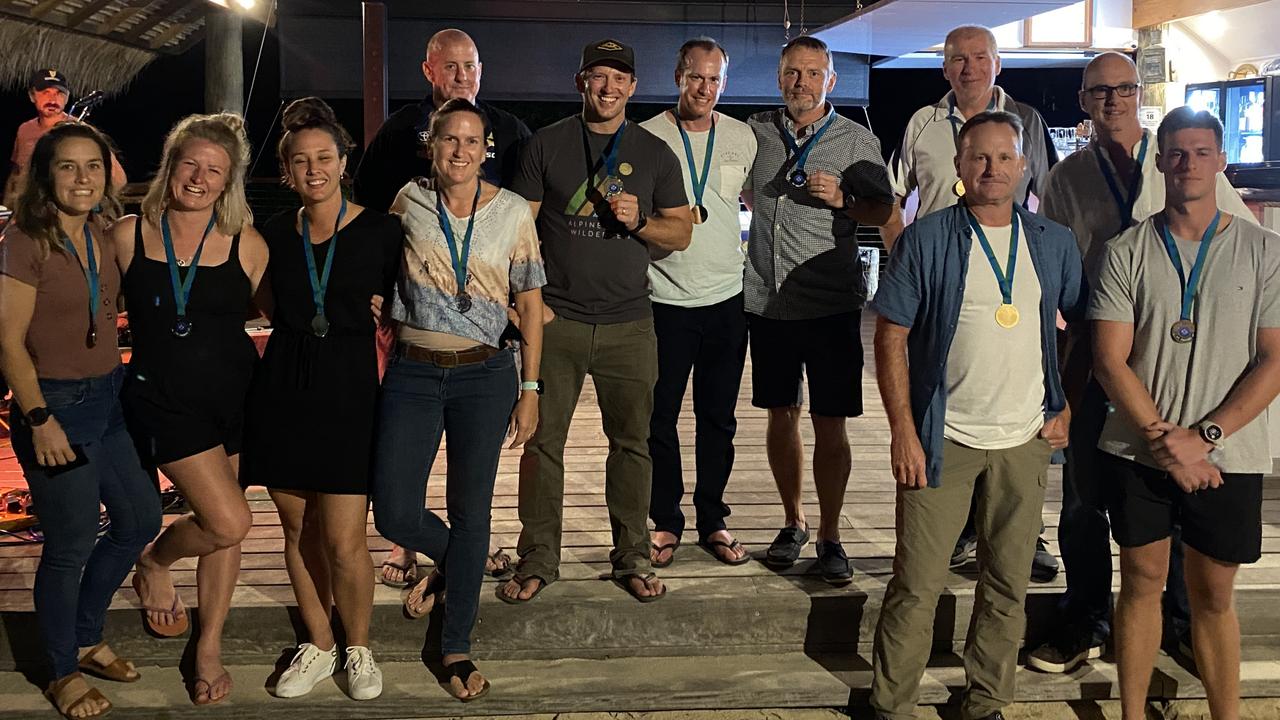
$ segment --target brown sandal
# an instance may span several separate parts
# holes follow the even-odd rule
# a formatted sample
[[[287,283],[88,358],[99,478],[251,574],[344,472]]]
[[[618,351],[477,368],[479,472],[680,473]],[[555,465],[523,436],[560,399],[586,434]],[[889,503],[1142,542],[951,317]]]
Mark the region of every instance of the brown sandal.
[[[425,577],[416,582],[403,602],[403,610],[406,617],[410,619],[419,619],[429,614],[436,605],[442,601],[445,590],[444,583],[444,576],[438,570],[434,570]]]
[[[106,642],[102,641],[89,650],[79,662],[79,669],[95,676],[111,681],[129,683],[138,681],[142,678],[131,661],[118,657],[110,663],[104,664],[94,659],[104,649],[109,649]]]
[[[111,703],[95,688],[89,686],[80,672],[74,672],[50,684],[43,694],[53,704],[61,715],[69,720],[78,720],[72,713],[86,703],[97,701],[106,703],[106,708],[96,713],[80,716],[80,720],[88,718],[98,718],[106,716],[112,709]],[[66,697],[74,692],[74,697]]]

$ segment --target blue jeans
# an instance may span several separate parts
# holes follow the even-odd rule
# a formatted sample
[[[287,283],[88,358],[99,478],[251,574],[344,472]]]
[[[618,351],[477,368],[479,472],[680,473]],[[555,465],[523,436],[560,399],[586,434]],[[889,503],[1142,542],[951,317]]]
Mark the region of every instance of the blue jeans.
[[[161,503],[154,481],[142,467],[124,423],[118,395],[125,375],[123,366],[105,376],[75,380],[39,380],[47,406],[65,432],[71,445],[82,447],[88,464],[52,477],[35,460],[32,430],[16,411],[13,416],[13,447],[29,487],[45,540],[35,579],[34,600],[38,623],[55,680],[77,671],[79,647],[90,647],[102,641],[103,624],[112,596],[127,576],[142,550],[161,529]],[[100,503],[105,506],[111,524],[107,532],[98,538]]]
[[[499,456],[519,389],[513,351],[505,350],[483,362],[448,368],[393,355],[384,377],[379,405],[371,492],[377,532],[401,547],[428,555],[448,582],[442,640],[442,654],[469,654],[471,633],[476,619],[490,533],[491,506]],[[448,433],[446,496],[448,524],[424,506],[427,480],[443,436]]]

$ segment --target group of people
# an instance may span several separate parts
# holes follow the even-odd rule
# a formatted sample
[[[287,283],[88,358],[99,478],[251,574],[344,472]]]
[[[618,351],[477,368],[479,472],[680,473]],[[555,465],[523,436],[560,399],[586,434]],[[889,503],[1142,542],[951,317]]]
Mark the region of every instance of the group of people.
[[[560,574],[565,439],[586,376],[591,375],[610,447],[604,470],[615,583],[638,602],[657,602],[668,592],[655,571],[673,564],[686,526],[678,417],[692,375],[697,544],[731,566],[753,559],[726,526],[738,392],[751,334],[752,404],[768,411],[767,454],[783,506],[782,529],[760,559],[775,569],[792,566],[816,532],[816,568],[834,586],[853,579],[838,526],[852,461],[845,420],[861,414],[863,273],[855,234],[859,224],[879,227],[891,255],[876,296],[876,372],[890,424],[898,509],[894,570],[875,634],[871,703],[879,717],[912,718],[931,644],[932,615],[954,557],[976,549],[980,575],[966,652],[965,720],[996,718],[1012,699],[1027,585],[1044,551],[1040,521],[1051,455],[1067,449],[1060,542],[1069,576],[1060,635],[1029,654],[1030,666],[1063,673],[1100,654],[1112,628],[1109,526],[1122,552],[1115,641],[1125,718],[1140,718],[1161,633],[1160,598],[1168,577],[1216,718],[1237,714],[1240,636],[1231,598],[1235,569],[1260,557],[1262,474],[1270,469],[1264,410],[1280,389],[1276,235],[1259,228],[1223,176],[1222,126],[1210,115],[1175,109],[1153,134],[1137,122],[1142,88],[1128,56],[1102,53],[1086,67],[1078,99],[1095,126],[1089,146],[1050,168],[1039,114],[996,87],[1000,56],[990,30],[966,25],[947,35],[943,69],[953,91],[915,115],[889,165],[873,135],[826,101],[837,80],[829,48],[807,35],[786,44],[777,69],[783,107],[738,121],[715,110],[728,78],[729,54],[709,37],[687,41],[676,56],[676,106],[638,124],[625,115],[637,83],[634,49],[612,38],[588,44],[574,79],[583,110],[534,133],[509,114],[476,100],[483,68],[473,41],[457,29],[433,35],[422,67],[433,94],[391,116],[360,160],[351,202],[340,189],[353,142],[320,99],[297,100],[286,109],[277,159],[302,207],[255,226],[243,190],[250,147],[235,115],[189,116],[173,129],[139,215],[117,218],[110,142],[87,124],[57,123],[34,143],[12,227],[0,247],[0,369],[15,393],[14,444],[46,531],[34,601],[52,672],[48,697],[67,718],[97,717],[111,705],[81,672],[128,683],[139,674],[102,639],[106,606],[131,569],[150,632],[175,637],[190,625],[168,570],[179,558],[196,557],[200,623],[190,695],[197,705],[221,701],[232,690],[219,647],[251,518],[242,486],[266,485],[281,515],[287,565],[306,635],[273,691],[281,697],[303,696],[344,662],[353,699],[377,698],[383,683],[368,643],[374,576],[364,532],[370,498],[377,530],[396,545],[382,578],[410,586],[403,608],[414,619],[444,605],[441,649],[449,693],[467,703],[491,686],[468,658],[489,547],[490,510],[500,448],[521,446],[518,563],[496,597],[514,605],[531,602]],[[801,413],[807,380],[819,517],[814,529],[802,509]],[[447,437],[446,521],[424,507],[425,484],[442,439]],[[192,510],[162,530],[153,470],[172,478]],[[247,306],[271,319],[274,330],[260,361],[243,329]],[[116,313],[127,309],[134,338],[132,362],[122,368],[113,338]],[[745,252],[739,238],[739,202],[754,211]],[[379,327],[395,334],[384,368],[376,352]],[[329,621],[336,606],[349,645],[341,655]],[[415,554],[431,557],[435,569],[419,578]],[[97,539],[99,502],[112,525]]]

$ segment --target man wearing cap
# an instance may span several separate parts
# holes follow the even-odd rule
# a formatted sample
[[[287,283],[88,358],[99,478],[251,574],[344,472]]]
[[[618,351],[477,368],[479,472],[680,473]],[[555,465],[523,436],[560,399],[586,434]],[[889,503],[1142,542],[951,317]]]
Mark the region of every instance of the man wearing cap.
[[[484,179],[495,185],[508,186],[516,168],[520,144],[532,135],[527,126],[513,115],[490,104],[477,100],[483,68],[475,43],[469,35],[459,29],[445,29],[434,34],[427,43],[422,72],[431,86],[431,97],[398,109],[385,121],[366,150],[355,175],[353,189],[357,200],[365,206],[385,212],[401,188],[413,177],[430,175],[430,162],[426,153],[428,128],[434,109],[450,99],[463,98],[477,105],[485,114],[488,126],[486,159],[483,165]]]
[[[1018,203],[1027,204],[1032,193],[1041,196],[1049,166],[1045,122],[1034,108],[1016,101],[994,83],[1002,67],[995,35],[986,27],[967,25],[951,30],[944,41],[943,72],[952,89],[938,102],[917,111],[911,119],[895,156],[893,179],[895,194],[903,205],[915,190],[919,205],[913,217],[919,218],[955,204],[966,191],[953,162],[958,150],[958,131],[966,119],[986,110],[1002,109],[1018,115],[1023,125],[1022,149],[1027,169],[1016,187],[1014,198]],[[1032,578],[1045,583],[1058,573],[1058,563],[1039,537],[1032,569]],[[966,564],[975,545],[976,535],[971,518],[953,551],[951,563],[954,568]],[[896,220],[883,234],[889,248],[901,229]]]
[[[523,150],[511,188],[529,200],[535,216],[548,278],[543,297],[557,316],[544,327],[543,386],[540,425],[523,456],[518,509],[523,528],[517,548],[520,558],[515,578],[498,588],[498,598],[511,603],[527,602],[559,576],[563,512],[564,450],[570,422],[586,375],[592,377],[610,450],[605,465],[605,497],[610,517],[614,546],[610,556],[614,581],[642,603],[662,598],[667,590],[651,569],[647,528],[652,468],[647,444],[658,362],[647,276],[651,253],[666,254],[689,247],[693,225],[678,159],[665,142],[625,118],[626,103],[637,89],[633,49],[616,40],[606,39],[585,46],[575,82],[583,101],[581,113],[538,130]]]
[[[12,151],[10,173],[5,185],[4,202],[11,207],[16,203],[22,182],[28,171],[28,164],[37,141],[58,123],[73,119],[65,111],[69,96],[69,87],[65,76],[56,69],[50,68],[37,71],[31,78],[28,95],[37,112],[37,116],[21,124],[18,129]],[[117,190],[128,182],[125,173],[113,153],[112,160],[112,183]]]
[[[728,53],[712,38],[696,38],[685,43],[678,52],[674,78],[680,94],[676,106],[641,124],[672,148],[682,163],[685,190],[693,204],[693,238],[688,250],[655,257],[649,269],[659,364],[649,442],[653,465],[653,484],[649,514],[654,524],[652,561],[659,569],[672,563],[686,523],[680,507],[684,486],[677,421],[692,372],[696,433],[696,481],[693,498],[699,544],[720,561],[735,565],[749,561],[747,551],[726,529],[725,518],[730,512],[723,498],[734,458],[735,412],[747,345],[746,319],[743,310],[743,259],[738,203],[756,154],[756,138],[748,125],[714,110],[727,81]]]
[[[811,536],[801,502],[803,447],[799,431],[803,396],[802,375],[808,379],[810,415],[815,435],[813,470],[821,517],[816,529],[818,565],[824,579],[833,584],[847,584],[852,577],[838,528],[852,462],[845,420],[862,414],[862,378],[861,309],[866,294],[855,234],[859,223],[883,226],[892,214],[893,198],[878,141],[868,129],[838,114],[826,98],[837,80],[831,53],[823,41],[805,35],[788,42],[780,57],[778,79],[785,107],[754,115],[748,120],[759,145],[751,176],[753,211],[744,286],[751,342],[753,405],[768,410],[767,455],[783,504],[784,524],[768,551],[765,562],[778,569],[793,565]]]

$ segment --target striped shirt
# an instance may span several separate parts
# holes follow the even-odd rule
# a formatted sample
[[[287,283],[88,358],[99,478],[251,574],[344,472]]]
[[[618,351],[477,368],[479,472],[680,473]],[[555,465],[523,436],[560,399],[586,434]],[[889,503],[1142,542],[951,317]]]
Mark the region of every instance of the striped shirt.
[[[843,210],[836,210],[811,197],[806,189],[793,187],[786,178],[795,165],[783,133],[796,134],[795,126],[783,108],[753,115],[748,122],[759,144],[748,185],[753,192],[753,210],[744,283],[746,312],[774,319],[791,320],[818,318],[861,309],[866,295],[855,235],[858,223]],[[833,117],[833,121],[807,158],[805,170],[820,170],[838,176],[844,194],[892,204],[893,195],[878,140],[866,127],[838,114],[828,104],[828,115],[807,127],[799,139],[801,143]]]

